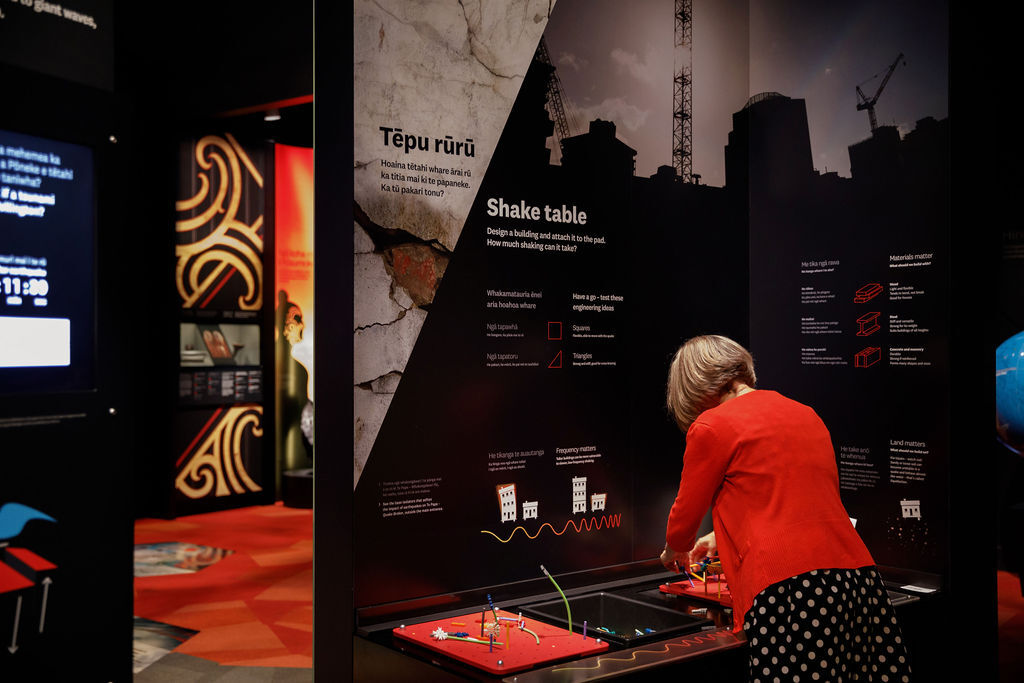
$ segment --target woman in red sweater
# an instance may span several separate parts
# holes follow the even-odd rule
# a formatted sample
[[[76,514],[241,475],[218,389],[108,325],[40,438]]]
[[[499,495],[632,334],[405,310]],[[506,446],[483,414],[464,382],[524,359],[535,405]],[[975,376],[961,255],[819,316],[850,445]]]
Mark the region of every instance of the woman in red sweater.
[[[713,335],[691,338],[678,350],[670,369],[666,402],[687,436],[680,487],[668,519],[665,549],[660,560],[675,572],[710,555],[719,555],[733,600],[735,632],[744,629],[749,643],[750,681],[910,681],[910,665],[892,606],[872,559],[840,501],[837,468],[829,431],[812,409],[772,391],[757,390],[752,357],[743,347],[728,338]],[[696,532],[710,505],[714,531],[697,541]]]

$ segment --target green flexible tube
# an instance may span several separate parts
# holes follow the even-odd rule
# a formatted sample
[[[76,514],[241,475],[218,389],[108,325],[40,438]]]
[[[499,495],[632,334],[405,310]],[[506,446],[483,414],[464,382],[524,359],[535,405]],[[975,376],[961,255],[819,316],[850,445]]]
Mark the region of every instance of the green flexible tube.
[[[566,596],[553,577],[543,565],[539,565],[542,571],[549,579],[553,584],[561,596],[564,602],[567,611],[568,627],[570,634],[572,633],[572,625],[571,610]]]
[[[520,630],[527,633],[531,635],[535,638],[536,644],[538,645],[540,644],[539,635],[535,632],[525,627],[521,627]]]
[[[449,640],[453,640],[483,644],[490,644],[490,641],[469,637],[463,637],[449,636],[445,639]],[[499,645],[499,643],[495,642],[494,645]]]

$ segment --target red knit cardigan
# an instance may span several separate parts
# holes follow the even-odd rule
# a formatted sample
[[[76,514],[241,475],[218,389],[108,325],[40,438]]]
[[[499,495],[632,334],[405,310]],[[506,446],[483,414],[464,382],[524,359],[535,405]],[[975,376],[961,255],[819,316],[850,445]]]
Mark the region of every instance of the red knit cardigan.
[[[697,530],[709,504],[723,570],[733,599],[734,631],[741,631],[745,615],[756,595],[772,584],[811,570],[827,568],[856,568],[875,564],[840,501],[837,467],[829,432],[814,410],[773,391],[759,390],[740,395],[702,413],[688,430],[680,486],[668,519],[666,539],[669,548],[684,553],[694,545]]]

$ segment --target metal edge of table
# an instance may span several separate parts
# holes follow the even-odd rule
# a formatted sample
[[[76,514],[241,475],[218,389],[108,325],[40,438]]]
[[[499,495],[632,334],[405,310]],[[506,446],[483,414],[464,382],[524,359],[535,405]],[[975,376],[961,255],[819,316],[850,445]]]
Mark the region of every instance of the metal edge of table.
[[[542,668],[524,672],[501,679],[507,683],[571,683],[608,679],[694,658],[741,647],[747,643],[743,633],[738,634],[727,628],[717,628],[709,630],[580,659],[568,661]]]

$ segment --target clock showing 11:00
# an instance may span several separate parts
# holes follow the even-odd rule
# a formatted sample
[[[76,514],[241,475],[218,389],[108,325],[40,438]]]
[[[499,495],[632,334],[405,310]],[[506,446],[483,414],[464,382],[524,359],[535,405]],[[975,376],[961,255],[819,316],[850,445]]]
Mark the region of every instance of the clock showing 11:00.
[[[37,306],[46,306],[49,289],[48,280],[44,277],[32,277],[26,278],[18,276],[5,275],[0,278],[0,291],[3,303],[9,306],[20,306],[25,304]]]

